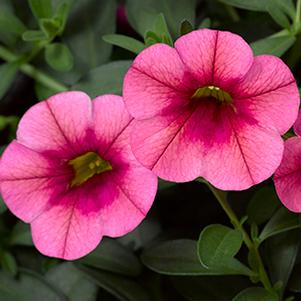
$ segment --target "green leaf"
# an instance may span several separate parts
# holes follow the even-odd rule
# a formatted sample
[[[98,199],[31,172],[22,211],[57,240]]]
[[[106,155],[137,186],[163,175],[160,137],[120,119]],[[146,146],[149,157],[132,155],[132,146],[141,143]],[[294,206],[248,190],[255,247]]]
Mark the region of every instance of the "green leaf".
[[[267,3],[267,4],[266,8],[268,12],[277,24],[284,28],[289,29],[290,27],[290,22],[287,16],[280,5],[278,5],[277,1],[273,0],[274,1],[269,0]]]
[[[155,19],[153,24],[152,31],[159,37],[160,41],[160,42],[173,46],[173,41],[168,28],[164,15],[161,12]]]
[[[157,43],[160,43],[161,41],[160,37],[157,36],[157,34],[151,31],[147,31],[144,38],[145,44],[147,47]]]
[[[68,1],[64,1],[60,3],[54,16],[54,20],[58,21],[59,25],[59,29],[58,34],[59,34],[63,33],[68,17],[70,10],[70,4]]]
[[[0,271],[0,291],[1,301],[31,301],[35,300],[52,301],[67,301],[65,297],[58,291],[57,291],[45,281],[42,277],[35,273],[28,271],[22,270],[17,279],[11,278],[13,277],[8,277],[6,273]]]
[[[244,9],[256,11],[266,11],[266,1],[260,0],[219,0],[219,1],[229,5]]]
[[[180,292],[187,300],[192,301],[228,301],[232,299],[237,293],[246,288],[249,287],[250,284],[247,278],[243,276],[232,276],[214,277],[210,276],[194,277],[182,277],[178,276],[176,277],[172,277],[172,282],[176,290]]]
[[[193,31],[193,27],[191,23],[187,20],[186,20],[182,21],[182,22],[180,26],[180,34],[181,36],[186,34],[192,31]]]
[[[61,72],[65,72],[71,70],[73,66],[74,60],[72,54],[66,45],[65,45],[61,43],[53,43],[48,45],[47,45],[45,49],[45,58],[47,62],[53,69]]]
[[[7,209],[7,208],[1,196],[0,197],[0,214],[4,213]]]
[[[25,31],[22,36],[22,39],[27,42],[45,41],[47,38],[47,37],[43,31],[37,30],[27,30],[29,31]]]
[[[0,79],[1,77],[0,86],[0,99],[2,98],[10,87],[14,80],[18,70],[18,64],[13,62],[9,63],[5,63],[1,65],[0,66]]]
[[[118,34],[111,34],[109,35],[105,35],[103,36],[103,40],[113,45],[118,46],[125,49],[137,54],[139,54],[145,47],[145,45],[141,42],[133,38],[126,36]]]
[[[247,212],[248,220],[249,224],[255,223],[255,224],[259,225],[265,222],[272,216],[275,211],[280,205],[280,203],[274,188],[269,186],[266,186],[256,192],[250,201],[247,208]]]
[[[50,40],[52,40],[60,31],[61,25],[59,20],[55,19],[48,19],[44,18],[39,20],[39,24],[41,29],[46,37]]]
[[[88,268],[79,265],[80,270],[84,272],[87,277],[97,285],[109,292],[117,298],[122,301],[150,301],[151,299],[147,292],[136,282],[125,277],[119,276],[114,274]]]
[[[179,24],[184,20],[188,20],[194,27],[195,21],[195,13],[196,9],[197,1],[193,0],[180,1],[168,0],[128,0],[126,3],[126,9],[128,18],[130,23],[134,29],[144,37],[146,32],[152,29],[153,23],[157,15],[161,13],[165,16],[168,27],[173,37],[177,37],[179,33]]]
[[[14,227],[11,234],[10,243],[12,245],[18,245],[29,246],[33,246],[32,238],[31,234],[30,227],[29,225],[20,221],[14,226]]]
[[[232,301],[277,301],[279,300],[277,295],[275,292],[274,294],[270,293],[263,288],[259,287],[251,287],[244,290],[234,297]]]
[[[96,300],[97,292],[97,286],[86,278],[83,272],[78,269],[71,263],[66,262],[56,266],[49,270],[46,274],[46,279],[54,286],[58,287],[65,295],[68,299],[68,301],[92,301]]]
[[[183,276],[213,275],[231,275],[237,273],[237,271],[215,268],[208,268],[202,265],[199,260],[197,254],[197,242],[192,240],[184,239],[169,241],[162,243],[159,245],[146,250],[142,254],[141,258],[143,263],[149,268],[154,271],[161,274]]]
[[[219,266],[222,262],[226,262],[234,257],[240,249],[243,242],[242,234],[239,230],[235,230],[225,226],[217,224],[213,225],[210,225],[204,228],[200,235],[198,243],[198,251],[199,257],[203,265],[210,267],[215,266]]]
[[[26,29],[26,27],[22,22],[21,20],[11,13],[6,11],[0,11],[0,32],[7,32],[12,33],[16,35],[21,36]]]
[[[278,37],[270,38],[270,37],[256,41],[256,42],[251,43],[251,46],[255,55],[265,54],[269,54],[274,55],[280,57],[295,43],[296,39],[294,36],[281,36],[283,37]]]
[[[115,32],[115,27],[116,11],[117,7],[116,0],[97,0],[97,6],[95,0],[78,0],[72,5],[64,33],[64,39],[75,58],[75,69],[82,75],[108,61],[110,57],[112,49],[112,46],[101,39],[102,36],[106,34],[111,34]]]
[[[16,275],[18,271],[18,267],[16,261],[14,257],[11,253],[4,251],[1,255],[1,267],[6,271],[12,275],[14,276]]]
[[[299,220],[298,215],[290,212],[285,208],[281,206],[275,213],[269,221],[265,226],[260,234],[259,238],[260,242],[262,242],[268,238],[272,236],[276,235],[280,233],[295,229],[300,228],[300,224]]]
[[[209,268],[217,269],[226,273],[231,274],[237,274],[250,275],[250,270],[240,262],[236,259],[234,257],[237,253],[241,247],[243,240],[242,235],[240,231],[229,228],[225,226],[216,224],[217,225],[210,225],[204,228],[200,235],[198,243],[198,253],[201,263],[205,266]]]
[[[125,60],[123,61],[114,61],[91,70],[91,71],[72,87],[73,90],[80,90],[88,93],[91,97],[95,97],[99,95],[106,94],[117,94],[121,95],[123,79],[126,72],[130,66],[133,61]]]
[[[264,248],[265,261],[267,264],[270,276],[273,283],[280,282],[282,283],[281,293],[282,295],[286,287],[289,278],[291,274],[295,263],[299,248],[300,244],[300,230],[295,230],[287,233],[283,233],[270,239],[265,243]]]
[[[37,19],[45,18],[49,18],[52,17],[53,12],[52,7],[52,1],[50,0],[28,0],[29,2],[30,7],[33,14]]]
[[[80,260],[78,262],[97,268],[124,275],[133,276],[138,276],[141,272],[142,268],[140,263],[136,256],[127,248],[122,245],[116,241],[112,239],[104,239],[94,251]]]

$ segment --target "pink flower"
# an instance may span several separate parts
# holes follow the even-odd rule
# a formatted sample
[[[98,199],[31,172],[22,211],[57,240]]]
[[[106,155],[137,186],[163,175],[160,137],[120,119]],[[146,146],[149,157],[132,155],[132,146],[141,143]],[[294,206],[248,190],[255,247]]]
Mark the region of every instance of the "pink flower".
[[[242,190],[260,182],[271,176],[280,163],[283,151],[283,142],[280,136],[291,127],[297,116],[299,101],[298,91],[294,78],[289,69],[279,58],[268,55],[253,56],[251,48],[240,36],[227,32],[203,29],[191,32],[175,41],[175,49],[163,44],[157,44],[146,49],[138,55],[125,77],[123,94],[126,105],[131,115],[135,118],[131,140],[132,149],[135,156],[143,165],[152,170],[160,177],[167,180],[178,182],[191,181],[200,175],[217,187],[226,190]]]
[[[290,210],[294,212],[301,212],[301,139],[300,135],[301,131],[301,121],[300,123],[301,116],[300,111],[296,122],[294,125],[294,129],[295,133],[300,136],[290,138],[284,142],[284,152],[282,161],[279,167],[275,172],[274,181],[277,193],[282,203]]]
[[[144,218],[151,206],[157,189],[157,179],[153,173],[140,165],[135,159],[129,147],[129,133],[132,121],[125,108],[121,97],[110,95],[97,97],[92,103],[87,95],[81,92],[68,92],[58,94],[32,107],[21,120],[17,133],[17,139],[8,146],[2,157],[0,165],[0,186],[3,198],[11,211],[22,220],[31,224],[33,240],[37,248],[45,255],[72,260],[85,255],[96,247],[103,235],[114,237],[123,235],[134,229]]]

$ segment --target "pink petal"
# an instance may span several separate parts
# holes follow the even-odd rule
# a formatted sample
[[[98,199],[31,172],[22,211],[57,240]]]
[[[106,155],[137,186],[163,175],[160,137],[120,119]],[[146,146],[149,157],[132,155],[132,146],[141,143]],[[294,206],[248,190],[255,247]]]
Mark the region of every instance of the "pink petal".
[[[101,155],[104,155],[109,149],[114,142],[123,132],[129,125],[132,119],[125,107],[123,100],[120,96],[110,95],[103,95],[105,96],[100,96],[93,100],[93,112],[94,130],[97,143],[96,147],[99,151]]]
[[[297,134],[295,135],[301,136],[301,112],[299,109],[298,115],[293,128],[295,133]]]
[[[283,142],[276,130],[272,128],[264,128],[255,120],[245,116],[238,118],[230,107],[218,107],[211,101],[193,110],[188,110],[180,114],[167,117],[162,116],[142,121],[136,121],[132,136],[132,148],[135,155],[142,164],[151,169],[160,177],[170,181],[183,182],[192,180],[199,176],[203,176],[218,188],[228,190],[242,190],[262,181],[272,175],[280,163],[283,149]]]
[[[296,119],[300,100],[297,86],[294,78],[288,67],[278,58],[274,56],[264,55],[255,57],[255,58],[252,66],[242,81],[238,82],[233,90],[235,101],[239,105],[243,105],[253,112],[257,119],[266,124],[272,123],[278,130],[283,135],[292,125]]]
[[[51,207],[32,222],[32,229],[33,241],[41,253],[48,256],[62,258],[69,260],[77,259],[91,252],[99,243],[103,235],[108,235],[114,237],[123,235],[134,229],[145,217],[152,204],[156,192],[157,184],[157,179],[151,172],[142,167],[126,170],[124,169],[112,171],[94,178],[90,181],[79,187],[70,191],[58,199],[54,199]]]
[[[294,212],[301,212],[301,137],[293,137],[285,141],[284,146],[284,152],[282,161],[279,167],[275,173],[274,180],[277,193],[282,203],[290,210]]]
[[[83,152],[88,146],[86,145],[85,138],[89,133],[89,129],[91,125],[92,109],[90,98],[85,93],[79,92],[62,92],[51,97],[47,100],[39,103],[27,111],[20,122],[17,133],[17,138],[20,142],[37,151],[51,151],[65,158]]]
[[[194,76],[199,82],[199,87],[210,85],[215,85],[226,90],[228,90],[235,82],[243,77],[251,66],[253,61],[253,56],[252,51],[248,44],[239,36],[229,32],[204,29],[200,29],[192,32],[181,37],[175,43],[175,47],[184,63]]]
[[[187,104],[187,93],[190,97],[194,92],[193,88],[197,89],[197,83],[191,76],[182,62],[176,50],[164,44],[156,44],[149,47],[139,54],[131,67],[125,76],[123,90],[123,96],[130,114],[136,118],[147,118],[180,106]]]
[[[31,150],[14,140],[7,148],[1,158],[0,171],[0,187],[3,198],[6,204],[14,214],[25,222],[29,222],[43,212],[47,206],[49,200],[52,196],[57,195],[66,190],[71,175],[69,171],[62,167],[60,163],[41,154]]]

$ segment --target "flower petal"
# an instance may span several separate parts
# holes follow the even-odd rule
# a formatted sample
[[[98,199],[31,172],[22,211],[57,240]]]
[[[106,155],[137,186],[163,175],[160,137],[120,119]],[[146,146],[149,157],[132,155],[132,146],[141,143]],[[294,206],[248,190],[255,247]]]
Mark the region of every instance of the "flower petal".
[[[292,137],[284,142],[284,152],[282,161],[279,167],[275,173],[274,180],[277,193],[282,203],[290,210],[294,212],[301,212],[301,137]]]
[[[175,47],[184,63],[194,76],[199,82],[199,87],[210,85],[215,85],[227,91],[235,82],[243,77],[251,66],[253,61],[253,54],[251,49],[247,43],[239,36],[229,32],[203,29],[201,30],[197,30],[180,37],[175,43]]]
[[[3,198],[8,207],[14,214],[25,222],[29,222],[42,213],[48,205],[49,198],[59,194],[66,189],[70,178],[70,172],[63,167],[57,160],[51,159],[24,146],[16,141],[13,141],[7,148],[1,158],[0,171],[0,187]]]
[[[103,235],[106,235],[114,237],[123,235],[134,229],[144,218],[152,204],[156,190],[156,177],[149,171],[142,167],[135,169],[112,171],[94,178],[82,186],[72,190],[65,194],[61,195],[60,199],[54,200],[52,206],[45,212],[32,222],[32,228],[33,240],[36,246],[44,255],[71,260],[77,259],[91,252],[99,243]]]
[[[186,104],[189,98],[186,97],[187,93],[190,97],[194,92],[193,90],[197,88],[197,83],[191,76],[181,60],[176,50],[173,48],[164,44],[155,44],[140,53],[127,73],[124,80],[123,91],[123,95],[127,108],[132,116],[139,119],[145,119],[169,110],[173,110],[178,106],[182,106]]]
[[[294,78],[288,67],[277,57],[268,55],[256,56],[252,66],[242,81],[238,82],[234,89],[234,94],[235,102],[245,106],[255,114],[257,119],[264,123],[269,124],[272,122],[275,127],[279,130],[280,134],[284,134],[292,125],[296,119],[300,101],[298,89]]]
[[[103,95],[105,96],[100,96],[93,100],[93,114],[94,130],[96,139],[96,143],[95,148],[97,148],[100,154],[100,155],[104,155],[109,149],[115,141],[127,128],[131,122],[132,118],[127,111],[124,104],[122,97],[114,95]]]
[[[301,136],[301,110],[299,110],[298,115],[293,128],[295,133],[297,134],[295,135]]]
[[[30,148],[39,151],[51,151],[59,156],[64,158],[76,155],[87,149],[85,138],[89,133],[89,129],[91,125],[92,109],[90,98],[84,93],[80,92],[62,92],[51,97],[47,100],[39,103],[27,111],[20,122],[17,133],[17,140],[26,145]]]
[[[171,181],[181,182],[190,181],[199,176],[203,176],[218,188],[228,190],[242,190],[262,181],[272,175],[280,163],[283,149],[283,141],[275,129],[264,128],[259,125],[256,120],[238,117],[231,107],[220,107],[210,101],[192,110],[187,110],[169,119],[165,116],[161,116],[142,121],[136,121],[132,136],[132,147],[134,154],[141,163],[155,172],[159,177]]]

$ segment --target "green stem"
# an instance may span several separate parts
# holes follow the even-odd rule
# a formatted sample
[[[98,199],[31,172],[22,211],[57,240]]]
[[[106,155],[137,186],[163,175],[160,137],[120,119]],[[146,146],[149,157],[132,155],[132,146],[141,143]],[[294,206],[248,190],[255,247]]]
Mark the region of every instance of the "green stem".
[[[30,64],[26,63],[21,63],[19,67],[20,71],[21,71],[25,74],[31,77],[44,86],[54,91],[55,92],[60,92],[67,91],[68,87],[62,84],[54,79],[43,72],[39,70]],[[19,57],[6,48],[2,46],[0,46],[0,58],[8,62],[12,62],[16,61],[20,58]]]
[[[244,228],[242,224],[233,210],[230,206],[227,200],[226,195],[224,192],[217,189],[211,185],[212,184],[207,183],[208,186],[225,212],[229,218],[235,229],[239,230],[242,234],[244,242],[249,250],[249,251],[254,253],[256,257],[257,262],[259,266],[258,276],[265,289],[272,292],[273,291],[271,283],[269,279],[266,271],[260,254],[258,248],[257,244],[252,241],[249,235]]]

